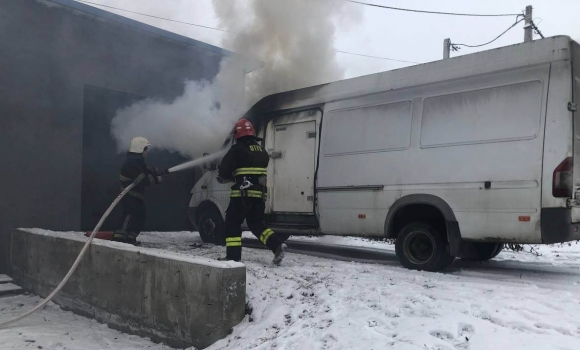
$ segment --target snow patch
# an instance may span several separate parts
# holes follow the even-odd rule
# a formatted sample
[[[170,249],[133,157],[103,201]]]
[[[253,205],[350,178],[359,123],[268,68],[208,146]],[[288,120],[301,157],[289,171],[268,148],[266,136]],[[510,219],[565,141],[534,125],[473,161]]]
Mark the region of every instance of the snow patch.
[[[447,350],[460,349],[478,350],[489,349],[580,349],[580,244],[535,247],[542,254],[538,256],[523,252],[502,252],[496,261],[481,263],[456,263],[448,273],[431,273],[406,270],[393,262],[374,264],[346,262],[289,253],[280,268],[271,265],[271,251],[245,248],[242,257],[247,269],[247,300],[253,311],[229,336],[210,346],[208,350],[285,349],[443,349]],[[157,249],[173,256],[216,258],[224,255],[225,248],[204,244],[196,233],[185,232],[168,233],[143,233],[139,238],[145,248]],[[66,349],[123,348],[147,349],[146,342],[132,346],[116,343],[114,335],[98,333],[100,340],[99,347],[92,344],[66,343]],[[322,241],[320,237],[298,238],[329,244],[369,246],[375,249],[392,249],[392,245],[381,242],[343,237]],[[16,340],[19,328],[13,328],[10,334],[0,330],[0,342]],[[68,319],[50,323],[50,327],[74,328],[76,320]],[[51,336],[53,330],[41,325],[36,334]],[[87,331],[87,338],[95,337],[94,326]],[[3,348],[14,349],[19,347],[9,345]],[[0,298],[0,311],[4,307]],[[145,340],[134,337],[135,342]]]
[[[148,339],[126,334],[110,329],[107,325],[101,324],[94,320],[77,315],[71,312],[64,311],[57,305],[51,302],[47,306],[25,319],[4,329],[0,329],[0,347],[4,350],[34,349],[69,350],[138,349],[161,350],[172,350],[169,346],[154,343]],[[0,323],[18,316],[34,307],[42,300],[38,296],[21,295],[12,297],[0,297]]]
[[[104,240],[94,239],[92,245],[104,246],[126,251],[140,253],[140,254],[152,256],[201,265],[219,268],[236,268],[245,266],[241,263],[232,261],[218,261],[214,259],[210,259],[203,257],[194,257],[180,254],[178,255],[159,249],[152,249],[144,247],[136,247],[132,245]],[[84,236],[84,233],[76,232],[57,232],[35,228],[29,229],[23,229],[21,228],[18,230],[39,235],[63,238],[85,243],[88,238]]]

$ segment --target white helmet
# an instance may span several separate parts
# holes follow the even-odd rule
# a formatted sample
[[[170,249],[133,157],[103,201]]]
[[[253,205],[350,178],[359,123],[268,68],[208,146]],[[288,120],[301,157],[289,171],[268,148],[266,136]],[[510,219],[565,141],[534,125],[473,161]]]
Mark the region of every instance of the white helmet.
[[[131,140],[128,152],[135,153],[143,153],[145,149],[151,145],[147,139],[143,137],[136,137]]]

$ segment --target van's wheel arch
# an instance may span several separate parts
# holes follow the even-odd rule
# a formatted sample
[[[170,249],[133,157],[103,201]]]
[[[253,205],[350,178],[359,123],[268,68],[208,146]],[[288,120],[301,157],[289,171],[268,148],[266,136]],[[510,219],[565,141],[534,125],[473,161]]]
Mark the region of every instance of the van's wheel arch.
[[[433,195],[425,194],[413,194],[399,198],[391,207],[385,221],[385,237],[396,239],[396,253],[402,265],[411,269],[431,271],[440,271],[449,266],[455,260],[455,255],[451,255],[451,247],[456,245],[461,237],[455,216],[450,206],[441,198]],[[411,251],[408,244],[421,244],[421,240],[426,244],[431,245],[435,250],[431,257],[428,261],[420,261],[417,256],[413,257],[409,255]],[[419,241],[414,240],[421,237]],[[413,234],[413,230],[418,231]]]
[[[409,269],[435,272],[444,270],[453,262],[455,258],[449,254],[449,245],[445,237],[444,233],[440,232],[435,226],[424,222],[417,221],[406,225],[400,231],[395,242],[396,253],[401,265]]]
[[[220,211],[214,204],[210,203],[211,204],[206,204],[200,207],[197,212],[199,232],[201,239],[206,243],[216,244],[221,246],[225,245],[225,223]]]

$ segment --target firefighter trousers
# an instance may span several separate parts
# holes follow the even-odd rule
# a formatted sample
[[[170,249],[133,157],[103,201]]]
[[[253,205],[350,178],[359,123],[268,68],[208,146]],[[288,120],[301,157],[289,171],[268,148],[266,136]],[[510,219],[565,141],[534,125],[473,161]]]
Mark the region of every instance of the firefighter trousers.
[[[241,237],[242,231],[241,226],[245,218],[249,228],[255,236],[273,252],[276,252],[283,242],[283,240],[265,225],[264,219],[265,203],[263,199],[259,198],[236,197],[230,199],[229,205],[226,211],[225,227],[226,235],[226,240],[227,260],[241,261],[242,245]]]
[[[121,223],[121,229],[115,232],[117,234],[121,234],[135,238],[139,235],[144,226],[146,218],[146,210],[145,203],[142,199],[127,195],[121,201],[123,211],[123,215]]]

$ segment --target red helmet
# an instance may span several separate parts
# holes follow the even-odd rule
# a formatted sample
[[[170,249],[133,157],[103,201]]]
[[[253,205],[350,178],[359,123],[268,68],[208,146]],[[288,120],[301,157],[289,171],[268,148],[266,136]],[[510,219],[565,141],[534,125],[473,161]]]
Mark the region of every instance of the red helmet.
[[[234,131],[234,139],[236,140],[242,137],[247,136],[256,136],[255,130],[251,122],[246,119],[241,119],[235,124]]]

